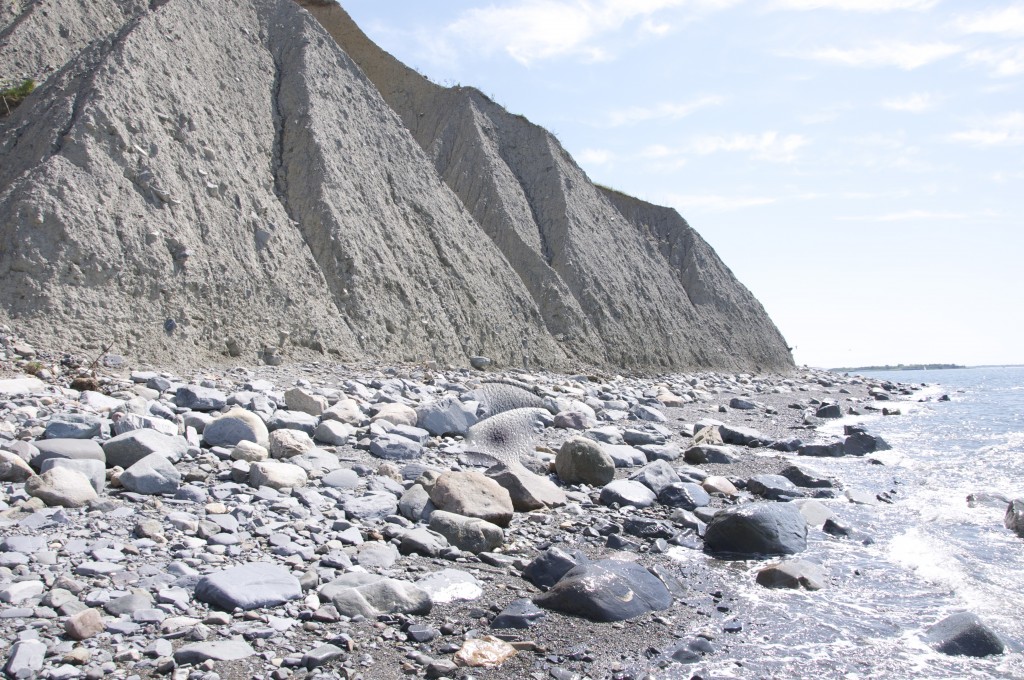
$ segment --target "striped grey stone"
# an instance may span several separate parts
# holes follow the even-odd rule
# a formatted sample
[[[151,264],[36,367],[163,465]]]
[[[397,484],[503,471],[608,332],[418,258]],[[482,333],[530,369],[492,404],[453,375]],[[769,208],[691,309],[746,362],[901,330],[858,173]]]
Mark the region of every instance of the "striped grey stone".
[[[532,391],[516,385],[504,382],[487,382],[482,384],[477,388],[469,393],[473,399],[481,404],[485,419],[508,411],[526,408],[546,409],[546,402]]]
[[[469,428],[465,441],[468,449],[473,452],[483,454],[511,468],[522,468],[522,461],[531,454],[538,434],[543,429],[545,420],[550,414],[544,409],[530,407],[505,411],[482,421]]]

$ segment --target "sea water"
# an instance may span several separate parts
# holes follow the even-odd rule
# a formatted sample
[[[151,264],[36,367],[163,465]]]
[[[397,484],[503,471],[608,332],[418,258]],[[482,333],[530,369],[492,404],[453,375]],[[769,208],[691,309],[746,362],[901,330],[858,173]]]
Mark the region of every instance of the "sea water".
[[[901,416],[851,416],[828,424],[823,431],[841,436],[843,425],[858,422],[890,442],[893,450],[864,457],[821,460],[792,457],[799,466],[837,477],[845,486],[888,495],[893,502],[859,506],[840,499],[826,502],[840,521],[873,538],[873,543],[833,537],[812,528],[807,551],[799,556],[823,565],[830,578],[826,588],[818,592],[771,590],[755,585],[754,577],[764,562],[731,563],[720,567],[735,599],[734,613],[745,630],[732,638],[725,632],[717,638],[722,653],[700,667],[707,677],[837,678],[1024,678],[1024,540],[1003,527],[1006,503],[997,499],[1024,497],[1024,368],[976,368],[951,370],[871,373],[869,377],[928,386],[909,399],[888,404],[903,411]],[[1004,639],[1007,653],[982,659],[946,656],[931,649],[922,638],[930,625],[957,611],[972,611]],[[968,503],[972,493],[981,501]],[[937,399],[948,393],[948,403]]]

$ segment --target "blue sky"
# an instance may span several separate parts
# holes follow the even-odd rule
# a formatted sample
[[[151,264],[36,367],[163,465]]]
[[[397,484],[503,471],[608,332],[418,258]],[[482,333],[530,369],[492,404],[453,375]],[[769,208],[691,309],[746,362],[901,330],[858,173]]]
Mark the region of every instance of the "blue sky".
[[[439,84],[475,85],[507,108],[552,131],[593,180],[679,211],[766,306],[803,365],[838,366],[909,362],[1024,363],[1024,2],[925,0],[502,0],[491,2],[401,0],[342,0],[342,4],[376,43]]]

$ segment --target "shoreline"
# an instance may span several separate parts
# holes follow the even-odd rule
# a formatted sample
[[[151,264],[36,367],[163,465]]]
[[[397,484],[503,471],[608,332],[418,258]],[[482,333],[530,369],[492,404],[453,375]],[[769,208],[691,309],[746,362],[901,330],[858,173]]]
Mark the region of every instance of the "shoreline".
[[[837,402],[841,411],[898,407],[899,401],[878,402],[868,393],[881,383],[819,371],[764,377],[701,373],[646,379],[622,378],[603,381],[548,374],[383,370],[361,382],[316,367],[303,379],[297,367],[269,367],[204,375],[210,389],[260,412],[259,394],[271,405],[298,382],[327,409],[354,398],[346,444],[317,443],[316,452],[276,461],[308,468],[306,485],[277,492],[252,486],[251,467],[232,457],[232,447],[210,448],[199,432],[183,429],[211,421],[211,412],[174,407],[177,376],[101,375],[103,399],[47,386],[44,392],[2,399],[18,408],[3,410],[3,446],[31,459],[31,448],[12,444],[43,434],[55,414],[121,411],[132,414],[148,396],[143,425],[175,423],[187,446],[173,466],[181,477],[178,491],[151,495],[110,488],[118,469],[106,469],[98,499],[82,508],[53,509],[26,494],[24,482],[6,482],[0,521],[4,536],[46,534],[45,545],[5,561],[0,570],[0,591],[14,590],[0,616],[3,638],[13,641],[43,640],[47,651],[41,677],[257,677],[386,677],[402,675],[449,677],[627,677],[691,672],[756,634],[757,623],[746,621],[716,571],[736,562],[706,556],[700,533],[714,512],[755,501],[778,504],[751,493],[750,478],[783,472],[793,461],[768,447],[728,444],[733,463],[686,463],[693,425],[707,418],[760,431],[763,442],[830,443],[838,438],[816,434],[818,402]],[[402,518],[397,506],[425,470],[472,469],[462,437],[427,436],[417,458],[387,461],[370,453],[370,445],[397,435],[379,421],[370,423],[376,409],[403,402],[420,407],[447,396],[453,399],[494,379],[518,382],[574,418],[551,416],[532,444],[535,471],[547,461],[549,483],[565,495],[565,505],[512,514],[499,548],[477,553],[443,547],[432,556],[406,550],[405,535],[423,526]],[[672,605],[620,621],[601,623],[548,610],[530,629],[491,629],[494,617],[515,600],[540,597],[542,590],[523,577],[523,569],[550,547],[582,552],[592,561],[636,562],[654,572],[672,595]],[[610,504],[599,485],[564,484],[550,465],[566,440],[585,433],[575,428],[616,430],[650,435],[647,451],[619,443],[615,480],[627,479],[659,460],[696,486],[700,475],[724,478],[739,488],[735,500],[715,493],[689,513],[656,500],[646,509]],[[437,571],[465,581],[435,588],[429,614],[397,612],[347,621],[323,586],[351,573],[370,573],[410,585]],[[252,562],[271,562],[284,568],[303,588],[297,596],[265,608],[231,613],[196,598],[195,587],[202,577]],[[453,659],[468,641],[490,635],[511,639],[519,652],[496,669],[454,668]],[[96,610],[100,622],[92,635],[77,643],[65,631],[68,620],[85,609]],[[213,642],[244,642],[243,657],[232,661],[197,661]],[[814,476],[828,477],[828,459],[801,456],[799,464]],[[392,506],[380,512],[360,508],[357,501],[390,497]],[[126,612],[109,604],[135,593],[145,606]],[[799,496],[845,496],[838,481],[832,492],[802,486]],[[325,418],[292,418],[287,423],[314,431]],[[809,532],[820,532],[825,515],[809,500],[815,520]],[[207,646],[197,657],[180,652],[188,644]],[[446,601],[446,593],[477,594],[474,599]],[[910,387],[895,386],[893,399],[912,396]],[[343,483],[333,487],[323,480],[334,471]],[[485,419],[512,428],[498,414]],[[767,567],[780,559],[756,559]]]

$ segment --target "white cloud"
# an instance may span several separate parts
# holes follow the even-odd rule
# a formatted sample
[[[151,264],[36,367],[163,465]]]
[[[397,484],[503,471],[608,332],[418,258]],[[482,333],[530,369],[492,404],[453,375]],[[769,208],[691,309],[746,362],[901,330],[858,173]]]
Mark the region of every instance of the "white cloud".
[[[711,11],[732,6],[742,0],[521,0],[509,4],[470,9],[447,27],[447,34],[474,44],[476,48],[485,52],[503,51],[525,66],[540,60],[569,55],[580,57],[588,61],[600,61],[612,58],[607,49],[594,45],[596,39],[618,31],[633,20],[643,20],[639,28],[648,34],[663,35],[671,30],[671,24],[654,21],[653,16],[661,11],[685,6],[696,11]]]
[[[727,136],[707,135],[696,137],[688,147],[691,152],[701,155],[706,155],[721,152],[750,152],[753,158],[778,162],[790,162],[795,160],[797,151],[810,142],[807,138],[797,134],[781,135],[774,130],[759,134],[753,135],[736,134]]]
[[[581,164],[594,165],[605,165],[613,161],[615,156],[611,151],[604,149],[587,148],[580,152],[576,157]]]
[[[970,217],[962,213],[930,211],[930,210],[915,209],[905,211],[876,215],[836,217],[840,221],[881,222],[897,222],[927,220],[932,221],[941,221],[964,220]]]
[[[944,43],[931,43],[919,44],[900,42],[878,43],[868,47],[845,49],[831,47],[794,55],[799,57],[857,67],[872,67],[895,66],[905,70],[913,70],[961,52],[961,46]]]
[[[884,100],[881,105],[884,108],[895,111],[913,113],[921,113],[934,109],[939,99],[930,93],[916,93],[901,97]]]
[[[915,10],[922,11],[929,10],[937,4],[939,0],[775,0],[772,7],[776,9],[795,10],[801,10],[832,9],[846,11],[873,12],[887,12],[899,10]]]
[[[1024,5],[1018,4],[1003,8],[959,17],[955,23],[956,27],[967,33],[990,33],[1014,36],[1024,36]]]
[[[608,125],[614,127],[661,119],[680,119],[700,109],[722,104],[724,99],[717,96],[705,96],[690,102],[680,103],[663,103],[649,107],[635,107],[611,112],[608,116]]]
[[[672,194],[665,197],[663,201],[677,208],[682,214],[691,211],[724,212],[772,204],[777,202],[777,198],[769,197],[743,196],[728,196],[715,194],[695,195]]]
[[[981,49],[970,52],[967,56],[969,62],[983,65],[992,68],[993,75],[1000,77],[1010,77],[1024,74],[1024,45],[1016,46],[998,49]]]
[[[1024,112],[1017,111],[981,121],[975,127],[954,133],[948,137],[951,141],[969,144],[974,146],[993,147],[1015,146],[1024,144]]]

